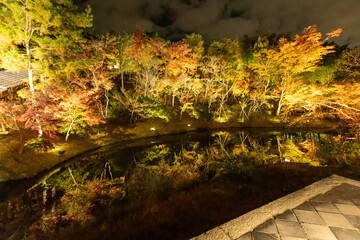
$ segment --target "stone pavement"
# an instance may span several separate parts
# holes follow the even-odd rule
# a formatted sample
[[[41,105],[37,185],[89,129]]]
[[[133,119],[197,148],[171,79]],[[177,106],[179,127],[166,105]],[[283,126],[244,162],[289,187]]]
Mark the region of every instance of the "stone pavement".
[[[252,211],[240,217],[211,230],[193,239],[200,240],[208,239],[215,240],[323,240],[360,240],[360,182],[335,175],[313,184],[305,188]]]
[[[348,184],[342,184],[336,187],[324,194],[319,195],[290,210],[267,221],[250,232],[237,239],[238,240],[272,240],[276,239],[287,240],[307,240],[360,240],[360,187],[355,186]]]

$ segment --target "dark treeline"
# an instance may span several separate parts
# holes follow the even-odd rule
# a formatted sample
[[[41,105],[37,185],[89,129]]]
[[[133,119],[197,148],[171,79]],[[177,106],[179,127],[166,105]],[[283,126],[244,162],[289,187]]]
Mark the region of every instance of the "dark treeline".
[[[8,70],[27,70],[29,74],[29,87],[19,92],[20,102],[0,102],[0,121],[4,127],[18,131],[22,139],[23,133],[29,129],[41,140],[56,138],[57,133],[64,133],[67,140],[70,133],[83,133],[92,126],[104,123],[110,119],[133,122],[151,118],[160,118],[168,121],[175,117],[181,119],[185,113],[191,117],[224,122],[236,119],[240,122],[247,121],[255,112],[285,120],[291,115],[301,115],[316,118],[330,118],[346,120],[353,127],[357,127],[360,108],[359,101],[359,48],[340,47],[328,40],[339,35],[342,30],[336,30],[322,37],[315,26],[306,27],[303,33],[292,38],[285,34],[267,33],[252,37],[242,37],[204,42],[201,35],[191,34],[176,42],[167,41],[155,33],[147,34],[139,30],[132,34],[107,34],[103,36],[91,36],[88,31],[92,26],[92,16],[89,8],[80,13],[71,1],[57,2],[49,1],[45,4],[33,4],[29,2],[8,0],[0,3],[0,51],[1,67]]]

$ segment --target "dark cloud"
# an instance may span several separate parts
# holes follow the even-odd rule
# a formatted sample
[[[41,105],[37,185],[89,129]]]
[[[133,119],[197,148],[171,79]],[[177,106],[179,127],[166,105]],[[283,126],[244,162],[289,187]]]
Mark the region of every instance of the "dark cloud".
[[[360,44],[360,33],[359,29],[360,17],[360,0],[248,0],[120,0],[88,0],[87,3],[93,8],[95,30],[101,33],[112,30],[119,32],[131,32],[139,26],[146,31],[161,31],[170,38],[177,38],[183,33],[195,32],[201,34],[206,38],[210,39],[226,37],[233,37],[246,35],[254,35],[258,32],[283,32],[300,33],[304,27],[316,24],[323,33],[339,28],[343,28],[344,32],[337,41],[340,44],[350,43],[354,45]]]

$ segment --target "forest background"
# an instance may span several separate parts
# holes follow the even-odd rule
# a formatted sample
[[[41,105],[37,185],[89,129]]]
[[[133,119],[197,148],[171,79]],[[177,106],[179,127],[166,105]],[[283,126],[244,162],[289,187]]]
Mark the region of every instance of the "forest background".
[[[344,122],[357,133],[359,128],[360,98],[359,93],[360,47],[339,46],[330,40],[342,33],[340,28],[323,36],[315,26],[306,27],[301,35],[270,33],[260,33],[256,36],[245,36],[234,39],[225,38],[220,40],[204,41],[201,35],[192,33],[177,41],[166,40],[157,32],[146,33],[140,30],[130,33],[119,34],[111,33],[100,36],[92,34],[92,16],[90,7],[81,12],[70,0],[58,1],[1,0],[0,5],[0,66],[9,71],[28,70],[28,87],[18,92],[19,100],[11,102],[0,101],[0,121],[5,128],[18,133],[21,153],[26,145],[44,149],[52,148],[60,135],[67,141],[71,133],[86,136],[94,130],[99,131],[105,122],[119,123],[125,120],[132,123],[146,119],[181,120],[184,115],[194,118],[225,123],[235,120],[240,123],[251,121],[252,117],[286,122],[295,115],[299,119],[330,119]]]

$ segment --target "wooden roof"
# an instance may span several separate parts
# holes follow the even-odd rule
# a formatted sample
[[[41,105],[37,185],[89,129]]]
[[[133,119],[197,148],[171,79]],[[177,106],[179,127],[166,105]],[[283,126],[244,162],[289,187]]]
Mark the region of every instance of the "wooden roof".
[[[28,78],[28,71],[26,70],[21,71],[17,72],[12,72],[1,69],[0,72],[0,93],[5,91],[9,88],[15,87],[23,84],[26,83],[26,78]]]

